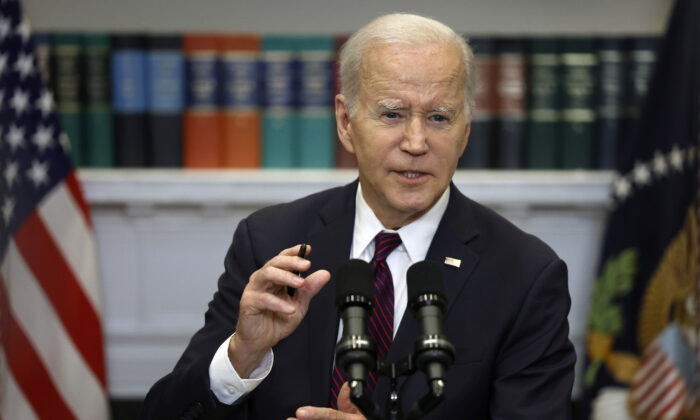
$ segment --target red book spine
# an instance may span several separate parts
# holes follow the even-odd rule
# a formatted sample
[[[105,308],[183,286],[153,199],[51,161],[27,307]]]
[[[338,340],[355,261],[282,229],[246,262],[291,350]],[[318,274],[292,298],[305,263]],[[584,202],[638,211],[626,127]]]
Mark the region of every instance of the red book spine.
[[[224,167],[243,168],[256,168],[260,167],[261,126],[259,97],[260,77],[259,61],[260,41],[259,36],[254,34],[236,34],[222,37],[223,49],[221,61],[222,91],[223,95],[222,100],[223,111],[222,118],[223,129],[222,146],[222,163]]]
[[[183,124],[183,162],[185,167],[192,168],[212,168],[221,166],[222,144],[222,129],[220,108],[218,66],[221,40],[219,35],[211,34],[185,34],[183,38],[183,47],[186,59],[186,83],[187,105],[184,115]]]

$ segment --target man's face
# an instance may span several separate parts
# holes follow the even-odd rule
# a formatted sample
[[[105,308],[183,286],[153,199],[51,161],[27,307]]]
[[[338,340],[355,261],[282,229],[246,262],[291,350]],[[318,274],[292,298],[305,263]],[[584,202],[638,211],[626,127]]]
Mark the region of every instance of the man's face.
[[[360,72],[360,88],[354,114],[350,116],[343,95],[336,96],[336,116],[340,139],[346,149],[356,155],[364,198],[386,228],[400,228],[427,212],[447,188],[466,145],[470,127],[465,114],[464,73],[459,46],[451,44],[430,44],[419,46],[390,44],[370,47],[363,56]]]

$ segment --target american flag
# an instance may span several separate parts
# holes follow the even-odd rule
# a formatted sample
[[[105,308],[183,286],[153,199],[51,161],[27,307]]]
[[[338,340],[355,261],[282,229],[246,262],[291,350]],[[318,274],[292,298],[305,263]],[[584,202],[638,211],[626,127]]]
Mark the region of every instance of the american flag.
[[[630,403],[635,414],[642,418],[649,419],[672,420],[683,418],[690,406],[694,383],[694,376],[695,355],[693,349],[688,345],[678,324],[672,323],[666,329],[646,350],[632,384]]]
[[[43,84],[38,70],[28,23],[22,16],[18,0],[0,0],[0,418],[7,420],[38,419],[103,419],[108,417],[106,381],[95,246],[88,210],[68,154],[70,144],[60,128],[51,93]]]

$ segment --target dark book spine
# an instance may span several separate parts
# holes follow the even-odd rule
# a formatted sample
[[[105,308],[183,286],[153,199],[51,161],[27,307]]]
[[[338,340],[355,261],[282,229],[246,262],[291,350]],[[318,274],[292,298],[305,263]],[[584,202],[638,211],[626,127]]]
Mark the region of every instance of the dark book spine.
[[[45,86],[52,86],[51,69],[51,34],[47,32],[33,32],[32,36],[34,44],[37,61],[37,66]]]
[[[150,147],[151,166],[158,167],[182,167],[182,114],[184,106],[184,60],[180,35],[150,35],[147,40],[148,44],[147,57],[147,100],[148,135]]]
[[[89,33],[83,35],[84,63],[84,93],[85,111],[83,115],[83,127],[85,138],[86,166],[95,167],[114,167],[113,115],[111,106],[110,89],[111,85],[110,76],[110,57],[111,51],[109,35],[104,33]]]
[[[497,95],[498,100],[497,111],[498,124],[497,129],[497,167],[503,169],[522,169],[524,157],[526,102],[526,76],[525,43],[520,39],[500,39],[497,44],[498,57],[497,62]]]
[[[469,42],[474,52],[478,76],[478,81],[475,94],[475,106],[472,114],[471,129],[467,147],[458,164],[458,168],[467,168],[471,169],[486,168],[491,166],[495,133],[494,126],[497,109],[498,94],[497,89],[497,60],[495,56],[495,40],[490,38],[471,38]]]
[[[657,59],[657,49],[660,39],[653,37],[639,36],[628,39],[627,61],[626,70],[627,76],[624,99],[623,136],[623,141],[628,141],[628,138],[635,136],[634,131],[642,104],[645,99],[654,67]]]
[[[51,71],[57,111],[63,132],[67,135],[70,142],[70,152],[74,165],[82,167],[85,163],[85,156],[82,125],[82,118],[83,106],[81,85],[83,80],[81,60],[82,52],[80,35],[72,33],[55,33],[52,37],[52,58],[53,70]]]
[[[533,38],[528,41],[528,105],[526,161],[526,167],[532,169],[556,169],[559,165],[559,144],[561,113],[561,71],[559,50],[561,46],[556,38]]]
[[[606,37],[596,40],[598,65],[597,70],[596,107],[597,115],[595,132],[594,136],[596,164],[597,169],[614,169],[618,152],[618,147],[622,133],[624,91],[625,87],[625,56],[624,39],[616,37]]]
[[[146,167],[148,162],[147,158],[146,105],[147,101],[146,88],[146,61],[145,50],[146,42],[144,36],[129,34],[118,34],[113,36],[112,73],[112,100],[114,116],[114,124],[115,160],[116,166],[125,167]]]
[[[563,118],[562,141],[563,145],[562,162],[562,167],[566,169],[589,169],[593,167],[593,132],[595,121],[594,98],[596,58],[593,38],[565,38],[563,42],[563,52],[562,56],[563,70]]]

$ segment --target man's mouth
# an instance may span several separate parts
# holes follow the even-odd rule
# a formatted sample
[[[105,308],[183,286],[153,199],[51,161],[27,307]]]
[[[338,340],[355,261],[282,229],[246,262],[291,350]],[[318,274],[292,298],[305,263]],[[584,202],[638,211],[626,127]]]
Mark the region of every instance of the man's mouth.
[[[419,172],[409,171],[404,171],[403,170],[402,175],[410,179],[414,179],[422,175],[423,174]]]

